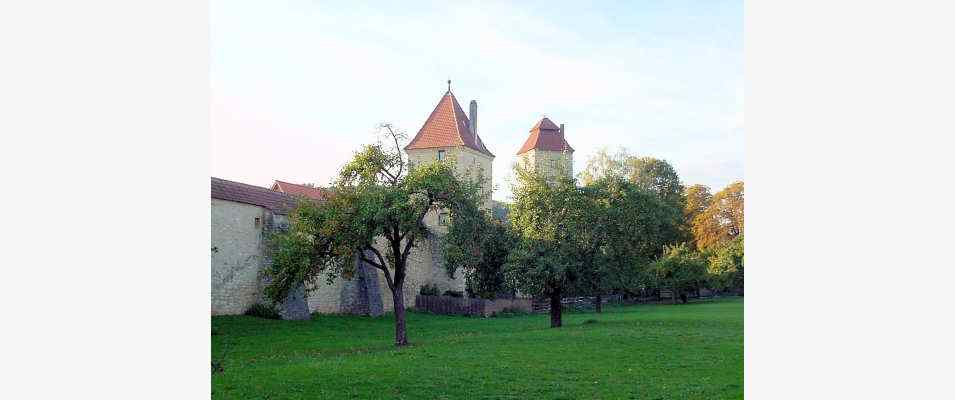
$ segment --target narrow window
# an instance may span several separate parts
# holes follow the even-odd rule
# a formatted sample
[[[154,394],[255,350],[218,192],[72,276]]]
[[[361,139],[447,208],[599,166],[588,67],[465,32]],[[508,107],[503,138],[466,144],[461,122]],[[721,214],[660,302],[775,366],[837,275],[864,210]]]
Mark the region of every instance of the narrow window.
[[[450,222],[449,214],[446,212],[442,212],[440,213],[439,214],[439,219],[438,221],[440,226],[448,226]]]
[[[257,217],[255,217],[254,220],[254,224],[255,228],[260,228],[261,226],[261,218]]]
[[[437,155],[437,159],[440,161],[445,159],[445,150],[439,150]]]

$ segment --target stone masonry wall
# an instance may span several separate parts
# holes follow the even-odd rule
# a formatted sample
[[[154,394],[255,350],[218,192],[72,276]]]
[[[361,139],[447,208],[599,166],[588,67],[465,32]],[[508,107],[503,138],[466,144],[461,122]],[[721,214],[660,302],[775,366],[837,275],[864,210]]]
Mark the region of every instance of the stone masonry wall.
[[[255,227],[254,218],[259,217],[264,225],[269,212],[261,207],[227,201],[212,199],[212,244],[219,249],[212,256],[212,314],[239,314],[261,299],[262,284],[258,281],[261,265],[265,260],[262,230]],[[330,286],[324,276],[309,284],[310,290],[305,300],[308,312],[372,314],[393,311],[393,297],[382,272],[366,265],[351,280],[337,277]],[[408,272],[404,286],[404,307],[412,307],[422,285],[434,283],[442,293],[446,290],[465,291],[465,280],[460,272],[453,280],[448,277],[444,267],[439,238],[447,232],[447,228],[439,223],[439,213],[432,211],[425,216],[425,223],[432,232],[432,236],[420,240],[409,256]],[[465,147],[444,148],[449,159],[455,160],[456,172],[462,178],[475,180],[480,176],[484,176],[487,196],[484,207],[491,207],[490,196],[493,158]],[[416,165],[436,161],[438,149],[417,149],[408,152],[409,160]],[[383,241],[376,246],[384,254],[385,245]]]
[[[325,313],[348,313],[376,315],[376,311],[393,312],[393,295],[382,272],[371,266],[364,266],[352,279],[336,278],[330,286],[323,277],[317,281],[308,299],[309,308],[312,312]],[[448,277],[443,264],[437,236],[421,240],[411,251],[408,262],[408,270],[403,289],[405,308],[414,307],[415,296],[419,293],[420,287],[426,284],[435,284],[441,292],[447,290],[464,291],[465,281],[462,274],[457,274],[454,280]],[[384,254],[385,248],[384,243],[379,243],[376,247]],[[380,301],[373,301],[376,292]]]
[[[521,164],[525,168],[529,168],[535,171],[541,171],[545,177],[554,177],[560,174],[567,176],[573,176],[573,152],[567,152],[547,151],[532,149],[520,155],[519,159]]]
[[[211,315],[241,314],[250,306],[259,300],[260,292],[259,272],[263,258],[262,235],[261,226],[265,224],[267,211],[261,207],[217,199],[212,199],[211,210]],[[259,218],[260,226],[256,227],[254,218]]]

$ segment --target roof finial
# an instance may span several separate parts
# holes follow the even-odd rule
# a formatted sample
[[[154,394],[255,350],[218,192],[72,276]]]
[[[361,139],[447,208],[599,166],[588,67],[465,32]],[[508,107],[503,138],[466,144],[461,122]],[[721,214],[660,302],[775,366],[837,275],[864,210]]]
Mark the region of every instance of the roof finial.
[[[451,81],[449,78],[447,81],[448,86],[448,90],[447,90],[450,94],[451,90]]]

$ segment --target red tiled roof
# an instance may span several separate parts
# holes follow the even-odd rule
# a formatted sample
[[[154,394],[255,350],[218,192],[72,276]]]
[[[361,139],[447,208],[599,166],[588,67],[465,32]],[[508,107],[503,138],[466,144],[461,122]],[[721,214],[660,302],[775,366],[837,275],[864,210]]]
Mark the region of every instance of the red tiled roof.
[[[429,117],[417,134],[404,150],[442,147],[465,146],[492,157],[494,156],[483,143],[479,136],[474,135],[471,130],[469,119],[451,92],[449,90],[442,98]]]
[[[517,153],[519,155],[533,149],[549,151],[566,151],[573,152],[574,150],[566,140],[559,127],[546,117],[544,117],[531,128],[530,134],[522,147]]]
[[[270,190],[285,193],[292,196],[301,196],[316,200],[322,201],[325,200],[330,193],[326,190],[319,188],[303,185],[295,184],[282,181],[276,180]]]
[[[277,214],[286,214],[294,207],[295,201],[291,196],[262,187],[211,177],[211,198],[231,201],[264,207]]]

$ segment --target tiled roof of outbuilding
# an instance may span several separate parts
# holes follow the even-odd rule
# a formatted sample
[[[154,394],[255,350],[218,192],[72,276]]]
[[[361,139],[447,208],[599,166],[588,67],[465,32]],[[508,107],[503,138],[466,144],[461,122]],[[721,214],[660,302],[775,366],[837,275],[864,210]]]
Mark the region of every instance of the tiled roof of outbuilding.
[[[271,211],[276,214],[287,214],[294,207],[295,201],[291,196],[262,187],[211,177],[211,198],[231,201],[263,207]]]
[[[315,200],[324,201],[331,193],[331,192],[321,188],[297,184],[276,180],[275,181],[271,189],[271,190],[284,193],[293,196],[302,196]]]

